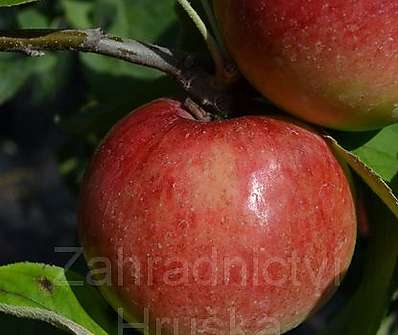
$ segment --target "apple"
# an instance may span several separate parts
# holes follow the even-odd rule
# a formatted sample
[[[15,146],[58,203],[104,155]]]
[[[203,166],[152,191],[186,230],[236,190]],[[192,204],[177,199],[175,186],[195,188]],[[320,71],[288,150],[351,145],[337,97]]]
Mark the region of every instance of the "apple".
[[[92,277],[110,303],[130,322],[146,324],[152,334],[278,334],[297,326],[320,306],[336,288],[350,264],[356,240],[356,215],[352,192],[344,170],[322,137],[310,129],[279,118],[267,116],[248,116],[220,121],[204,122],[194,119],[180,101],[160,99],[141,107],[122,120],[112,129],[96,152],[88,168],[81,190],[79,217],[80,236]]]
[[[266,97],[290,113],[305,120],[319,125],[342,130],[367,130],[379,128],[398,121],[398,2],[394,0],[359,0],[355,1],[339,0],[318,1],[310,0],[213,0],[219,26],[227,47],[244,76]]]

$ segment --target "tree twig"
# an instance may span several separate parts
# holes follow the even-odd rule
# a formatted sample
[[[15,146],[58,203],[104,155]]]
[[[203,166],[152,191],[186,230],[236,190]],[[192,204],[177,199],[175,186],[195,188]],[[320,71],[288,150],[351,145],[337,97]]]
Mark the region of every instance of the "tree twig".
[[[196,11],[192,6],[189,0],[176,0],[182,7],[190,17],[202,36],[206,43],[209,51],[211,55],[215,66],[216,76],[217,80],[220,85],[224,84],[224,59],[216,40],[206,27],[206,25]]]
[[[43,56],[45,51],[59,51],[66,50],[95,53],[112,57],[133,63],[156,69],[176,79],[187,93],[191,97],[200,105],[214,114],[225,116],[232,105],[232,99],[229,95],[214,84],[214,76],[210,74],[195,56],[155,45],[118,37],[106,34],[100,29],[72,30],[52,30],[43,29],[39,30],[23,30],[8,32],[0,31],[0,51],[7,52],[21,52],[31,56]]]

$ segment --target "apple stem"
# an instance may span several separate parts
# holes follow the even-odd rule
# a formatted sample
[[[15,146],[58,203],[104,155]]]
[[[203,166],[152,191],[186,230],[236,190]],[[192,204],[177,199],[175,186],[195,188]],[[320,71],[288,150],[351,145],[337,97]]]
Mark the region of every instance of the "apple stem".
[[[197,104],[190,98],[189,97],[185,99],[184,104],[184,105],[195,119],[199,121],[208,122],[212,120],[213,119],[220,119],[216,117],[215,117],[209,113],[208,113]]]
[[[182,7],[186,12],[193,22],[199,31],[206,43],[214,63],[216,75],[216,83],[220,85],[224,85],[226,83],[224,58],[220,48],[216,40],[207,28],[205,24],[201,18],[192,6],[188,0],[176,0]]]
[[[202,6],[203,7],[213,32],[215,39],[220,50],[225,60],[230,58],[228,53],[225,48],[223,40],[219,31],[218,25],[213,11],[210,4],[208,0],[201,0]]]

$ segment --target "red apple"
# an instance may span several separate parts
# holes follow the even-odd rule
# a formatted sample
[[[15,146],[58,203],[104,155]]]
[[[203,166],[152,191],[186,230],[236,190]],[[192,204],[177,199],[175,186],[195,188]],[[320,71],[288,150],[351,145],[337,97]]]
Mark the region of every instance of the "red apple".
[[[221,31],[229,50],[245,77],[265,96],[289,112],[308,121],[324,126],[345,130],[362,130],[378,128],[398,121],[398,1],[393,0],[241,0],[213,0]]]
[[[148,311],[152,333],[172,334],[178,325],[178,334],[259,334],[279,334],[297,326],[329,296],[350,264],[356,237],[356,213],[351,190],[343,169],[323,139],[312,131],[284,120],[262,116],[250,116],[222,121],[202,122],[194,120],[179,101],[160,99],[140,108],[122,120],[113,128],[95,153],[82,186],[79,219],[80,234],[87,261],[105,296],[116,309],[122,308],[124,316],[131,322],[143,322]]]

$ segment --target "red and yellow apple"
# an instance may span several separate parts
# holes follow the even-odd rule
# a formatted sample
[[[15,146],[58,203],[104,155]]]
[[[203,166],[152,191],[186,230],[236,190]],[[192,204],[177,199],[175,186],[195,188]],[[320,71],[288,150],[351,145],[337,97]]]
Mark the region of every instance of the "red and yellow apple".
[[[398,121],[398,2],[394,0],[251,0],[213,0],[220,29],[230,52],[243,74],[262,94],[287,111],[305,120],[323,126],[345,130],[363,130],[379,128]]]
[[[94,155],[82,185],[79,215],[79,227],[86,258],[105,297],[131,322],[147,322],[153,334],[172,334],[177,328],[178,334],[280,334],[300,324],[330,296],[349,266],[356,241],[356,215],[352,193],[343,169],[322,137],[311,130],[285,120],[268,116],[248,116],[223,121],[203,122],[195,120],[179,101],[160,99],[140,108],[119,122],[109,133]]]

